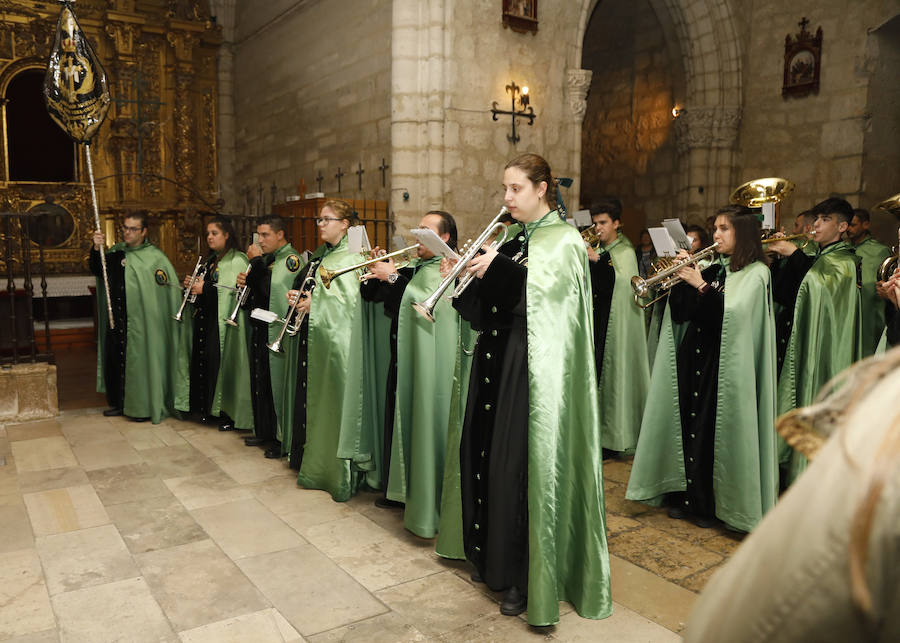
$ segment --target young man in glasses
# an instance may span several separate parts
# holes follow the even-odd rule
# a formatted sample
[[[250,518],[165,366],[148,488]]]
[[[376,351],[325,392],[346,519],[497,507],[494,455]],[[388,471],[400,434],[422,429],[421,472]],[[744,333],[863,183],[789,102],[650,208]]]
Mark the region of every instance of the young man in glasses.
[[[125,415],[137,421],[151,420],[158,423],[173,412],[173,382],[178,326],[172,318],[180,304],[181,291],[177,287],[177,276],[171,263],[161,250],[147,241],[147,217],[143,212],[127,216],[121,229],[123,240],[105,252],[114,322],[114,329],[109,327],[100,253],[105,246],[105,235],[98,231],[94,232],[90,263],[91,271],[97,276],[98,324],[98,366],[97,391],[106,393],[110,409],[103,412],[105,416]]]

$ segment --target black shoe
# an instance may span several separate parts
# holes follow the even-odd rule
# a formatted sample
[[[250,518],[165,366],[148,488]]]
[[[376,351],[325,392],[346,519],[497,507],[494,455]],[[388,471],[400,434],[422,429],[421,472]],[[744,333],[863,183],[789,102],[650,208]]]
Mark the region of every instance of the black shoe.
[[[689,516],[686,511],[678,507],[670,507],[667,511],[667,515],[671,518],[681,520],[685,519]]]
[[[268,446],[264,453],[265,458],[270,459],[274,459],[281,458],[282,454],[281,449],[281,443],[276,441]]]
[[[219,423],[218,430],[221,431],[231,431],[235,430],[235,428],[233,422],[224,422],[220,424]]]
[[[521,593],[517,587],[513,586],[506,590],[500,606],[500,613],[504,615],[515,616],[525,611],[527,603],[527,596]]]
[[[150,420],[152,418],[148,417],[131,417],[130,419],[135,422],[146,422]]]
[[[602,458],[604,461],[612,459],[617,459],[619,455],[619,452],[610,449],[602,448]]]
[[[383,496],[378,498],[374,502],[374,506],[381,508],[401,508],[405,507],[405,504],[401,502],[391,500]]]
[[[692,517],[693,524],[699,528],[706,529],[714,527],[718,525],[718,520],[714,518],[700,517]]]
[[[479,583],[483,583],[484,582],[482,577],[477,569],[471,573],[470,578],[473,582]]]
[[[208,424],[210,419],[209,417],[205,415],[201,415],[199,418],[199,422],[202,424]]]
[[[255,436],[252,436],[244,438],[244,442],[246,446],[250,447],[251,446],[262,446],[267,444],[268,440],[260,437]]]
[[[123,408],[111,408],[103,411],[103,416],[108,417],[114,417],[123,415]]]

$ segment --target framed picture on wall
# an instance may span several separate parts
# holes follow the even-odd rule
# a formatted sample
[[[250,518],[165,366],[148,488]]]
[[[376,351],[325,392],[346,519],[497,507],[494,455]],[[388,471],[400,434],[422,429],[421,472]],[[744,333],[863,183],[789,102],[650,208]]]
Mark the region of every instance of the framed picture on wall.
[[[538,0],[503,0],[502,7],[502,24],[514,31],[522,33],[529,32],[533,34],[538,30],[538,25],[537,10]]]
[[[789,33],[785,41],[784,74],[782,93],[783,98],[791,96],[802,97],[819,91],[822,39],[822,31],[820,26],[813,37],[805,28],[810,23],[805,17],[798,24],[801,29],[793,38]]]

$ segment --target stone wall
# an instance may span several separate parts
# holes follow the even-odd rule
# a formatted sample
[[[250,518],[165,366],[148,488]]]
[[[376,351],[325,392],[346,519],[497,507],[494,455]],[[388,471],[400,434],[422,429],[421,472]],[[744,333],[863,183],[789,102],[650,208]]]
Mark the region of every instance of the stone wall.
[[[623,222],[626,233],[634,240],[642,227],[659,223],[663,218],[678,216],[675,196],[678,190],[678,159],[672,110],[674,106],[683,107],[684,83],[681,57],[669,31],[669,38],[649,0],[617,1],[599,3],[592,16],[584,39],[582,68],[593,70],[582,136],[582,178],[581,199],[587,208],[595,198],[605,195],[618,196],[624,205]],[[665,11],[660,13],[664,20],[668,17]]]
[[[0,368],[0,422],[21,421],[58,416],[59,415],[56,373],[56,366],[44,363],[19,364]]]
[[[900,112],[895,95],[878,97],[877,87],[872,104],[870,86],[878,67],[878,47],[872,47],[873,30],[897,13],[897,3],[880,0],[859,0],[851,5],[841,0],[803,0],[793,4],[788,13],[783,2],[776,0],[758,0],[752,5],[746,34],[743,118],[739,136],[740,181],[766,176],[782,176],[796,183],[794,194],[783,204],[782,215],[786,220],[833,193],[847,198],[852,204],[867,207],[897,191],[896,177],[900,175],[896,153],[890,161],[894,168],[882,167],[894,180],[893,192],[871,194],[866,190],[865,157],[878,143],[877,137],[866,137],[871,131],[874,111],[877,118]],[[807,30],[813,33],[820,25],[824,33],[820,92],[806,97],[785,99],[781,97],[785,36],[799,31],[797,23],[804,15],[811,21]],[[896,70],[894,66],[892,83],[896,89]],[[890,82],[888,75],[880,82]]]
[[[325,177],[321,188],[327,195],[357,198],[387,199],[391,174],[384,188],[378,168],[383,157],[390,159],[391,0],[337,0],[300,2],[284,0],[248,0],[237,5],[233,50],[235,75],[234,96],[235,181],[239,194],[238,211],[257,212],[257,187],[262,186],[266,209],[271,203],[270,188],[274,181],[279,202],[287,194],[297,194],[300,180],[305,180],[307,192],[315,191],[318,171]],[[364,171],[361,191],[355,172],[361,162]],[[345,172],[338,192],[337,168]]]

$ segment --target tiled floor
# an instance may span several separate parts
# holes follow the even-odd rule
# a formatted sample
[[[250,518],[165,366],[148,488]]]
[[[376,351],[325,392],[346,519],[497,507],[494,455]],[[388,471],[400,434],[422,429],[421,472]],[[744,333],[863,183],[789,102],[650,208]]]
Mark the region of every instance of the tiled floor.
[[[67,411],[58,419],[0,427],[0,517],[0,641],[253,641],[492,641],[539,640],[650,642],[677,641],[696,593],[739,542],[725,531],[700,529],[623,498],[630,462],[605,463],[614,614],[604,621],[584,620],[563,604],[561,623],[551,628],[529,628],[523,619],[500,616],[499,596],[470,581],[467,564],[437,558],[432,543],[405,532],[399,511],[374,508],[374,494],[363,492],[347,503],[335,503],[324,493],[296,488],[294,475],[282,463],[263,459],[260,449],[245,447],[237,434],[170,419],[157,426],[104,417],[96,410]]]

